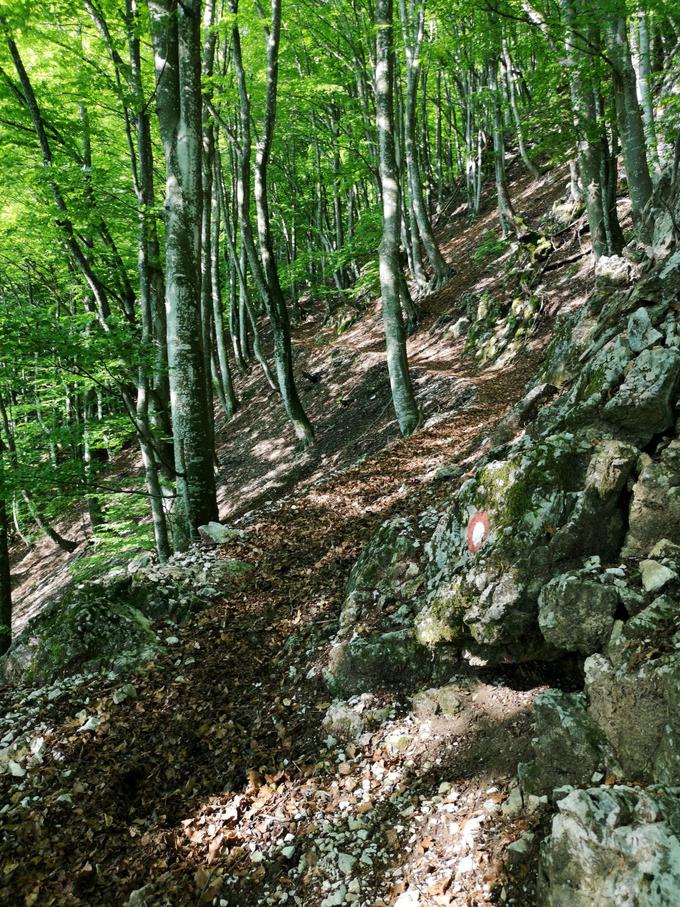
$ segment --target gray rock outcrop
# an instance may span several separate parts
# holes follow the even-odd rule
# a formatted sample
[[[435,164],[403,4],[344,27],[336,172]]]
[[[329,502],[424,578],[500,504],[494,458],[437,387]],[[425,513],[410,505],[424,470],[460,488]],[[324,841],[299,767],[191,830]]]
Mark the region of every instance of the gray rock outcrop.
[[[622,786],[587,790],[575,790],[558,803],[558,812],[553,821],[551,835],[542,845],[541,875],[537,900],[539,907],[676,907],[680,904],[680,803],[677,790],[644,790]]]

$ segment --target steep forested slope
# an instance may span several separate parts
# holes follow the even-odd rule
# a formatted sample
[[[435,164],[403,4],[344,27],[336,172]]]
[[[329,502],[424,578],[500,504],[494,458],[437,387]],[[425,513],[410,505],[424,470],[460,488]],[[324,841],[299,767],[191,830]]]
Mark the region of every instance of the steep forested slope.
[[[55,0],[45,8],[9,0],[0,6],[0,262],[0,899],[12,904],[419,905],[675,905],[678,901],[678,709],[680,282],[680,160],[676,16],[666,1],[397,2]]]
[[[498,299],[514,285],[512,258],[473,257],[495,216],[479,224],[444,248],[469,252],[470,265],[437,297],[409,342],[426,425],[414,438],[400,442],[387,412],[389,394],[371,315],[328,345],[300,334],[306,368],[320,379],[307,391],[308,406],[322,392],[329,427],[317,456],[287,461],[276,426],[258,418],[267,384],[261,377],[252,389],[252,414],[240,428],[260,454],[246,466],[237,458],[238,438],[225,437],[219,446],[224,461],[240,467],[223,473],[238,531],[226,532],[218,548],[207,545],[175,558],[167,568],[136,562],[75,593],[72,600],[103,627],[102,613],[129,599],[154,619],[152,649],[141,647],[141,672],[82,676],[84,627],[47,636],[48,649],[59,639],[77,655],[36,661],[46,679],[78,671],[74,678],[50,680],[28,696],[26,686],[6,695],[3,724],[8,807],[5,812],[6,896],[70,903],[121,903],[132,890],[131,903],[257,903],[261,897],[292,898],[311,904],[357,894],[359,903],[428,903],[494,902],[502,890],[521,903],[534,896],[535,867],[526,860],[538,838],[525,835],[515,854],[506,847],[546,814],[532,791],[523,807],[510,784],[518,762],[530,760],[531,703],[542,688],[557,681],[568,696],[580,686],[578,665],[568,654],[541,664],[474,668],[441,652],[423,660],[417,649],[380,648],[378,665],[360,658],[350,673],[349,701],[331,701],[327,691],[330,641],[347,630],[347,582],[358,556],[386,518],[404,539],[424,513],[424,539],[457,500],[459,487],[532,417],[522,406],[511,419],[507,413],[533,383],[560,317],[576,318],[585,299],[567,264],[545,277],[545,304],[527,344],[480,368],[453,327],[470,307],[460,301],[481,284]],[[385,620],[408,626],[408,605],[420,597],[417,551],[383,539],[377,574],[366,554],[348,589],[368,589],[371,606],[352,633],[371,636]],[[537,217],[564,189],[564,173],[529,188]],[[110,640],[102,631],[90,658],[109,657],[114,671],[123,635]],[[552,369],[562,347],[559,330],[547,363]],[[569,758],[560,751],[560,782],[568,779]],[[552,770],[544,765],[537,777],[544,785]],[[569,246],[554,255],[554,263],[568,257]],[[188,610],[202,611],[185,623]]]
[[[401,692],[371,692],[352,707],[335,705],[324,719],[330,701],[322,676],[350,571],[369,537],[387,517],[416,515],[423,507],[440,508],[489,444],[489,430],[522,395],[539,364],[558,312],[582,304],[580,293],[563,299],[566,274],[558,268],[544,286],[545,304],[522,351],[480,368],[453,327],[466,313],[480,282],[508,309],[515,279],[505,254],[484,253],[484,239],[497,223],[493,207],[475,225],[441,244],[450,260],[469,260],[444,291],[430,298],[409,347],[417,394],[427,422],[416,438],[401,442],[392,418],[376,310],[337,338],[317,320],[299,331],[300,367],[318,377],[303,397],[319,426],[317,451],[302,457],[279,440],[283,422],[263,422],[260,413],[270,391],[260,375],[245,392],[251,399],[217,444],[225,467],[219,487],[229,521],[244,531],[216,549],[206,546],[175,558],[167,569],[135,563],[133,602],[155,618],[154,658],[138,675],[83,676],[82,627],[72,637],[54,627],[47,637],[49,649],[59,640],[74,652],[58,654],[56,675],[78,671],[76,679],[51,681],[26,700],[26,687],[7,695],[3,728],[8,757],[28,775],[6,774],[10,792],[30,786],[35,798],[6,812],[9,891],[69,902],[119,902],[127,891],[147,886],[148,903],[209,902],[217,887],[229,903],[256,903],[266,889],[295,892],[304,904],[323,901],[322,883],[344,877],[336,865],[356,862],[362,902],[398,890],[411,835],[422,823],[420,801],[445,804],[453,820],[472,823],[475,859],[499,868],[504,846],[515,834],[514,820],[491,823],[518,760],[527,755],[528,708],[542,680],[541,669],[471,674],[448,708],[426,697],[413,713],[404,694],[413,683],[405,677]],[[426,833],[435,840],[403,875],[411,881],[433,874],[445,881],[460,835],[445,824]],[[566,170],[537,185],[525,177],[513,185],[538,220],[565,191]],[[126,570],[113,570],[86,600],[95,621],[130,594]],[[184,604],[198,592],[202,613],[180,629],[162,618],[182,618]],[[327,859],[327,867],[298,874],[293,867],[307,850]],[[483,895],[486,874],[473,869],[454,888]],[[92,658],[119,656],[103,629]],[[228,567],[236,558],[251,569],[235,578]],[[54,677],[54,661],[37,659],[45,677]],[[251,860],[250,852],[277,855],[275,862]],[[242,458],[243,437],[249,438],[251,457]],[[26,601],[45,601],[44,586]],[[480,816],[490,823],[477,842]],[[353,735],[365,726],[363,743],[356,745]],[[28,663],[19,645],[17,663]],[[394,866],[394,881],[383,877]]]

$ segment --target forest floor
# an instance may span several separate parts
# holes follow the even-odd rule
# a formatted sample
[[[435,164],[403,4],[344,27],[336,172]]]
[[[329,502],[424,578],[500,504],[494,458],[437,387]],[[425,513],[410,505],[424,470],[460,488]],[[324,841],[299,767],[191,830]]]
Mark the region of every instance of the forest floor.
[[[580,259],[577,272],[555,269],[545,281],[543,315],[534,335],[514,358],[481,370],[449,331],[473,291],[507,292],[502,261],[481,261],[475,253],[487,232],[498,228],[490,207],[471,227],[458,216],[441,226],[445,254],[456,270],[450,283],[423,303],[421,322],[408,343],[414,379],[426,424],[410,439],[399,438],[390,403],[377,305],[340,337],[310,317],[297,332],[298,367],[317,380],[303,380],[304,401],[317,429],[317,445],[300,454],[276,402],[258,372],[240,384],[244,407],[227,426],[218,421],[221,518],[247,528],[246,540],[220,548],[220,556],[242,558],[257,567],[229,594],[176,633],[178,641],[131,680],[135,690],[121,699],[121,680],[98,676],[52,691],[0,690],[0,714],[5,724],[30,720],[42,739],[43,759],[24,776],[2,775],[0,902],[22,905],[260,904],[444,905],[531,904],[530,890],[504,868],[505,848],[541,815],[528,816],[509,795],[516,765],[527,753],[531,732],[530,704],[538,690],[561,679],[530,667],[480,671],[469,677],[469,691],[454,716],[415,716],[408,697],[383,693],[365,701],[366,710],[382,710],[383,719],[352,744],[331,739],[321,723],[330,703],[320,673],[337,621],[349,572],[372,532],[389,516],[413,514],[450,498],[460,480],[437,479],[438,467],[455,464],[469,470],[487,449],[492,426],[523,396],[542,359],[556,314],[583,302],[590,285],[590,256]],[[18,625],[67,577],[68,557],[43,548],[16,562]],[[561,171],[534,184],[522,178],[512,187],[519,208],[530,223],[545,213],[565,189],[566,175]]]

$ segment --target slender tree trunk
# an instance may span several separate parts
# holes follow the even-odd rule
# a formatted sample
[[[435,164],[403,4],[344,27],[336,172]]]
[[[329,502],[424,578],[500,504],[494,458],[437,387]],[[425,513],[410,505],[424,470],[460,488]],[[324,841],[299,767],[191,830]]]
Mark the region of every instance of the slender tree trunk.
[[[16,491],[14,491],[12,495],[12,521],[15,533],[20,539],[23,544],[28,548],[30,547],[29,541],[23,531],[20,510],[20,506]]]
[[[652,193],[652,185],[646,153],[646,138],[640,108],[638,103],[635,73],[633,69],[627,35],[624,0],[616,0],[612,15],[604,18],[604,33],[607,50],[614,76],[614,89],[619,132],[622,148],[623,160],[631,203],[634,223],[639,227],[644,209]]]
[[[170,483],[174,478],[171,447],[167,441],[171,434],[164,282],[154,209],[155,199],[150,119],[144,95],[138,6],[136,0],[125,0],[125,22],[130,66],[125,67],[114,42],[102,10],[90,0],[85,0],[86,6],[109,51],[121,100],[125,98],[124,78],[132,100],[132,108],[123,107],[133,183],[137,199],[139,296],[141,320],[141,345],[148,358],[138,367],[136,403],[125,393],[124,402],[131,418],[136,426],[149,500],[156,549],[160,563],[167,561],[171,553],[164,507],[164,492],[159,473],[159,465]]]
[[[272,327],[278,383],[284,406],[300,443],[305,447],[314,441],[313,429],[300,400],[294,378],[292,349],[288,313],[280,282],[274,252],[269,209],[267,177],[276,116],[280,35],[281,29],[281,0],[272,0],[270,25],[265,27],[267,43],[267,70],[264,120],[261,135],[257,146],[255,168],[255,195],[260,253],[268,291],[265,302]]]
[[[624,237],[618,220],[617,203],[618,159],[618,131],[616,127],[616,116],[613,117],[611,132],[611,148],[607,134],[606,119],[603,99],[599,86],[594,86],[595,106],[600,133],[601,157],[601,176],[600,180],[602,188],[604,220],[604,225],[609,254],[620,254],[625,244]]]
[[[400,302],[401,267],[399,258],[400,189],[395,156],[394,135],[393,74],[394,61],[393,0],[376,0],[375,9],[377,31],[376,42],[376,65],[375,80],[377,125],[379,140],[379,153],[383,206],[383,234],[380,246],[380,273],[383,319],[385,330],[388,368],[394,407],[402,434],[410,436],[420,423],[420,415],[415,399],[408,366],[405,334]]]
[[[256,317],[250,299],[247,282],[247,270],[248,258],[243,229],[243,216],[248,212],[241,207],[240,201],[239,221],[241,225],[240,244],[240,251],[238,255],[230,226],[225,187],[221,177],[219,181],[220,197],[220,203],[225,232],[231,263],[238,276],[240,290],[239,295],[239,300],[241,331],[241,347],[246,353],[248,349],[248,323],[250,323],[252,334],[254,356],[260,365],[267,381],[271,388],[276,390],[277,386],[261,346]],[[241,186],[237,179],[237,196],[241,191]],[[253,245],[253,255],[257,256]],[[249,238],[252,244],[252,233]]]
[[[270,319],[274,341],[274,351],[278,385],[287,414],[301,443],[306,446],[313,441],[313,430],[300,401],[294,379],[291,342],[288,315],[280,284],[273,251],[267,193],[267,172],[275,123],[278,80],[278,57],[281,23],[281,0],[272,0],[270,25],[265,31],[267,42],[267,67],[265,113],[262,134],[257,146],[255,170],[255,189],[260,257],[256,250],[250,220],[250,102],[246,85],[238,23],[234,23],[232,30],[232,53],[236,74],[240,105],[240,147],[238,157],[237,195],[242,242],[246,251],[251,272]],[[230,10],[234,15],[238,9],[238,0],[230,0]],[[260,352],[260,362],[265,361]]]
[[[2,441],[0,438],[0,655],[4,654],[10,646],[12,637],[12,596],[9,547],[9,525],[7,504],[8,498],[8,491],[5,479]]]
[[[443,137],[442,96],[442,76],[441,69],[437,69],[436,78],[436,89],[437,93],[436,108],[435,143],[435,154],[437,170],[437,190],[436,211],[437,217],[442,211],[445,185],[444,170]]]
[[[639,11],[633,20],[633,28],[637,30],[639,62],[638,71],[638,87],[639,99],[642,109],[643,120],[647,147],[648,158],[651,163],[654,173],[657,174],[659,169],[659,163],[655,119],[651,83],[652,70],[651,65],[650,40],[647,13],[643,11]]]
[[[521,230],[510,198],[505,163],[505,148],[501,98],[498,82],[498,59],[494,59],[490,62],[488,73],[490,91],[492,96],[493,138],[495,177],[498,211],[503,236],[508,236],[511,232],[519,237]]]
[[[238,301],[240,332],[240,346],[247,363],[250,359],[250,342],[249,325],[252,321],[251,316],[248,287],[245,279],[248,267],[247,254],[242,243],[239,251],[240,259],[240,273],[244,276],[244,280],[239,282],[239,290]],[[255,347],[259,342],[259,334],[255,325],[253,336],[253,352],[255,352]],[[277,387],[270,372],[270,378],[268,382],[273,388]],[[267,372],[270,369],[267,364]]]
[[[198,526],[218,518],[212,448],[205,442],[210,436],[209,402],[202,345],[200,268],[201,262],[202,187],[201,182],[202,140],[202,104],[200,66],[201,9],[199,0],[185,0],[177,5],[171,0],[149,0],[156,71],[156,103],[167,173],[165,211],[166,237],[166,306],[174,455],[178,494],[176,526],[180,545],[195,536]]]
[[[93,476],[92,423],[94,416],[94,404],[96,400],[96,393],[94,388],[88,388],[83,395],[83,443],[82,456],[85,481],[88,486],[92,483]],[[105,521],[101,503],[94,491],[90,490],[86,494],[88,512],[91,528],[96,535],[97,530]]]
[[[213,359],[214,378],[220,399],[227,418],[231,418],[239,407],[234,389],[227,349],[222,303],[221,286],[219,268],[220,257],[219,250],[219,239],[220,215],[217,186],[213,185],[211,204],[212,208],[211,221],[212,228],[211,251],[211,274],[212,312],[215,342]],[[214,368],[215,362],[218,368]]]
[[[79,543],[66,538],[53,528],[32,496],[25,488],[21,492],[24,500],[27,506],[32,519],[41,531],[64,552],[71,553],[78,548]]]
[[[577,156],[582,189],[590,229],[593,252],[596,258],[608,254],[608,243],[605,229],[604,190],[602,183],[601,148],[593,93],[586,70],[588,63],[577,49],[577,13],[575,0],[561,0],[565,29],[566,67],[569,78],[574,124],[577,141]]]
[[[165,303],[165,289],[156,222],[153,210],[155,201],[153,157],[150,120],[146,108],[143,89],[141,55],[136,0],[126,0],[126,13],[130,66],[130,84],[134,99],[134,116],[138,166],[133,171],[138,203],[138,266],[143,349],[147,351],[153,364],[151,377],[143,363],[139,369],[135,410],[139,441],[149,501],[156,550],[160,562],[164,563],[170,557],[171,549],[164,503],[165,495],[159,472],[159,458],[168,482],[173,478],[170,466],[172,459],[170,444],[164,439],[171,436],[170,400]]]
[[[579,177],[578,162],[574,160],[569,161],[570,181],[570,195],[575,205],[579,206],[583,204],[583,194],[581,182]]]
[[[213,167],[215,154],[215,138],[213,124],[206,104],[203,108],[202,165],[201,183],[202,189],[201,220],[201,316],[202,340],[210,437],[209,442],[211,447],[215,447],[213,398],[211,381],[214,337],[212,273],[213,275],[212,232]],[[208,82],[213,75],[216,43],[217,35],[213,27],[215,20],[215,0],[205,0],[203,18],[204,35],[201,72],[202,82]]]
[[[411,193],[407,191],[408,180],[404,149],[405,116],[398,62],[395,56],[394,98],[395,116],[395,156],[397,168],[400,178],[401,203],[401,232],[402,242],[405,249],[412,278],[415,282],[418,292],[424,291],[428,285],[427,276],[423,267],[420,236],[413,206],[413,201]]]
[[[515,128],[520,156],[528,172],[537,180],[541,175],[541,171],[531,158],[526,147],[524,131],[517,98],[516,81],[508,46],[507,39],[503,36],[503,51],[504,69],[509,102],[515,124]]]
[[[416,137],[416,125],[418,92],[421,62],[420,56],[424,31],[424,0],[407,0],[400,0],[400,8],[406,58],[406,94],[404,132],[405,154],[408,174],[409,194],[412,199],[414,213],[422,243],[433,270],[432,288],[435,289],[443,285],[450,277],[450,268],[443,259],[433,232],[423,191],[422,177],[417,154]]]
[[[62,550],[68,553],[75,551],[79,544],[60,535],[50,524],[43,514],[40,507],[34,500],[30,492],[26,488],[21,488],[21,495],[26,504],[31,517],[40,530],[45,534]],[[19,467],[18,455],[13,430],[8,411],[2,396],[0,394],[0,423],[5,436],[4,445],[0,437],[0,446],[6,448],[10,465],[15,476]]]

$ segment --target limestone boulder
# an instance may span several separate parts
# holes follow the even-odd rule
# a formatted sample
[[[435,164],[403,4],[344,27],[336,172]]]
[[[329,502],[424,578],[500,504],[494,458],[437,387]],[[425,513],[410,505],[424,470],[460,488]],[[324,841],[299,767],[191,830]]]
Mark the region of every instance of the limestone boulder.
[[[615,587],[602,582],[602,576],[592,578],[589,573],[576,572],[557,576],[542,589],[538,601],[538,621],[541,632],[546,641],[560,649],[579,652],[583,655],[589,655],[600,650],[610,637],[614,624],[614,617],[619,601],[619,596]]]
[[[596,278],[603,284],[617,286],[624,286],[628,285],[631,275],[631,270],[630,263],[622,256],[614,255],[612,256],[601,256],[597,261],[595,267]]]
[[[415,639],[412,626],[403,630],[379,633],[336,641],[331,648],[324,677],[331,692],[337,696],[349,696],[371,690],[396,689],[407,691],[432,681],[436,667],[428,650]]]
[[[664,907],[680,904],[680,791],[660,789],[643,790],[631,787],[615,786],[585,790],[574,790],[558,803],[558,812],[553,820],[551,834],[542,847],[538,901],[539,907]]]
[[[601,770],[605,762],[606,739],[587,712],[584,694],[567,693],[553,688],[539,694],[534,701],[535,736],[532,741],[532,761],[518,765],[518,774],[521,788],[524,794],[538,796],[549,794],[556,788],[566,785],[576,785],[589,782],[594,772]]]
[[[414,713],[418,718],[425,719],[441,715],[447,717],[451,717],[459,713],[464,706],[464,695],[471,684],[456,682],[439,687],[422,690],[415,694],[412,699],[412,708]]]
[[[13,642],[10,649],[0,662],[0,670],[7,681],[14,681],[23,678],[48,683],[68,675],[105,669],[120,671],[150,659],[160,645],[148,619],[137,606],[130,594],[130,583],[126,577],[115,583],[90,582],[82,584],[69,591],[63,599],[53,603],[31,621]]]
[[[656,344],[663,336],[661,332],[654,328],[649,314],[649,310],[645,307],[641,306],[629,317],[627,329],[628,335],[628,340],[631,350],[635,353],[639,353],[643,350]]]
[[[460,339],[466,335],[470,326],[470,321],[466,316],[462,316],[451,326],[450,331],[451,334],[454,339]]]
[[[585,690],[588,702],[588,713],[608,742],[608,767],[612,773],[627,780],[680,784],[680,633],[678,626],[680,607],[676,596],[660,596],[652,604],[624,623],[617,622],[607,648],[607,655],[595,654],[585,661]]]
[[[680,441],[674,439],[661,453],[657,460],[646,455],[642,458],[640,474],[634,486],[629,516],[629,526],[623,553],[627,556],[644,556],[650,554],[653,547],[664,539],[674,544],[680,544]]]
[[[614,395],[603,407],[602,414],[606,421],[623,430],[640,445],[648,443],[655,435],[665,431],[673,425],[675,420],[674,404],[680,376],[680,352],[660,347],[650,349],[645,349],[639,354]]]
[[[201,539],[205,542],[218,545],[227,544],[234,541],[242,541],[247,538],[247,533],[243,530],[238,529],[227,526],[215,521],[212,521],[207,524],[198,527],[198,533]]]
[[[394,687],[412,688],[431,679],[433,667],[430,654],[414,635],[414,619],[422,602],[425,584],[422,537],[424,529],[415,522],[403,519],[386,522],[370,540],[351,572],[340,618],[338,631],[331,648],[324,676],[330,690],[337,696],[348,696],[370,690]]]
[[[627,443],[605,439],[594,445],[567,433],[536,440],[526,436],[512,446],[506,459],[488,462],[462,487],[453,506],[444,514],[425,550],[429,559],[427,601],[416,619],[416,634],[425,645],[434,646],[443,643],[459,647],[472,658],[495,662],[529,660],[553,655],[556,647],[539,632],[539,594],[549,581],[577,559],[594,553],[609,559],[617,556],[625,530],[625,486],[640,452]],[[604,640],[613,623],[613,597],[605,591],[600,597],[607,613],[598,630],[597,640]],[[478,543],[473,535],[481,525]]]

